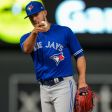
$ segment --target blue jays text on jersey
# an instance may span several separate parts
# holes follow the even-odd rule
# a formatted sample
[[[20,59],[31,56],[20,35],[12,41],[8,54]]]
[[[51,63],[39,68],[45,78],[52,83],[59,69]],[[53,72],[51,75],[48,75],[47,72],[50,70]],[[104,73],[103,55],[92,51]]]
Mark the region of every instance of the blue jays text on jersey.
[[[55,50],[59,50],[61,52],[63,49],[63,45],[62,45],[58,43],[48,41],[48,42],[45,47],[48,48],[54,48]],[[34,51],[36,51],[38,49],[43,48],[42,42],[37,42],[36,44],[35,42]]]
[[[83,50],[80,45],[80,44],[75,35],[68,27],[56,25],[57,24],[51,24],[50,30],[47,32],[42,32],[38,33],[35,45],[34,44],[34,49],[32,53],[31,54],[34,64],[35,71],[37,80],[42,80],[50,78],[64,77],[71,76],[74,74],[73,69],[71,57],[73,55],[77,58],[78,58],[83,55]],[[21,48],[23,48],[24,40],[25,42],[26,38],[31,34],[29,32],[21,37],[20,42]]]

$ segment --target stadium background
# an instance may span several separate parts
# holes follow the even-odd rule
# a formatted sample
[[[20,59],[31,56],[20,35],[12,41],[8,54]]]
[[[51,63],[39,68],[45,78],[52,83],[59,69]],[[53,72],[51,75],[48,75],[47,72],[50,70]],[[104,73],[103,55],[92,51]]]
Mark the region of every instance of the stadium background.
[[[41,112],[40,108],[39,91],[39,86],[36,84],[32,61],[29,55],[23,54],[20,48],[19,43],[20,36],[33,28],[28,20],[29,19],[24,20],[25,13],[24,8],[25,4],[31,0],[1,0],[0,9],[0,111],[3,112]],[[83,32],[77,31],[76,34],[84,49],[87,62],[87,77],[88,81],[93,88],[96,93],[101,97],[97,104],[97,106],[93,112],[112,112],[112,56],[112,27],[108,27],[112,24],[110,20],[112,20],[112,1],[110,0],[84,0],[43,0],[45,6],[48,11],[48,20],[53,23],[59,23],[56,16],[57,10],[59,6],[63,6],[62,4],[66,2],[70,3],[72,1],[74,2],[74,7],[76,3],[82,4],[81,3],[85,4],[85,9],[80,13],[86,16],[87,21],[92,20],[89,22],[94,23],[93,27],[89,27],[89,30],[83,30]],[[67,8],[69,9],[64,9],[63,13],[59,16],[64,18],[66,11],[70,12],[72,7]],[[103,20],[102,23],[108,26],[104,29],[99,27],[101,20]],[[74,24],[75,20],[76,12],[72,12],[69,14],[73,13],[74,19],[73,21],[68,14],[68,17]],[[90,8],[94,8],[92,10],[90,15],[87,15],[87,10],[90,11]],[[105,15],[105,9],[109,9],[109,14]],[[95,15],[94,13],[98,12],[100,10],[101,13]],[[96,31],[91,30],[98,27]],[[93,10],[98,10],[93,13]],[[102,19],[98,17],[101,15]],[[90,18],[94,15],[93,19]],[[84,26],[82,23],[80,25]],[[73,60],[74,64],[76,62]],[[62,7],[60,11],[62,11]],[[35,97],[37,100],[35,101]],[[80,21],[80,15],[79,18]],[[66,21],[66,16],[65,19]]]

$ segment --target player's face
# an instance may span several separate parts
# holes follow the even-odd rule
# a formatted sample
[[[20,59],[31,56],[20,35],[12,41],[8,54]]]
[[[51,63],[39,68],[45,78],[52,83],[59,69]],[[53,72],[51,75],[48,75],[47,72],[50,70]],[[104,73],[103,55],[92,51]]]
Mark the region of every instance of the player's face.
[[[41,11],[41,12],[34,14],[29,17],[30,20],[34,27],[37,23],[38,24],[42,22],[40,21],[45,21],[47,13],[46,11]]]

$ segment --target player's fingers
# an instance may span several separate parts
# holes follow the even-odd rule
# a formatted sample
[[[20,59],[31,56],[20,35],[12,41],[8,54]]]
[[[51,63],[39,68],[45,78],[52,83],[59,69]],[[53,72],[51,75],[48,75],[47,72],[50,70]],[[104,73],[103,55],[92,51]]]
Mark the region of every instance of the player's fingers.
[[[32,30],[32,33],[36,33],[40,32],[41,29],[36,27]]]
[[[78,94],[84,96],[88,94],[88,92],[81,92]]]
[[[41,27],[45,25],[44,23],[39,23],[34,26],[34,27],[39,28],[37,27]]]
[[[45,31],[47,30],[42,27],[38,27],[33,30],[36,32],[47,32]]]

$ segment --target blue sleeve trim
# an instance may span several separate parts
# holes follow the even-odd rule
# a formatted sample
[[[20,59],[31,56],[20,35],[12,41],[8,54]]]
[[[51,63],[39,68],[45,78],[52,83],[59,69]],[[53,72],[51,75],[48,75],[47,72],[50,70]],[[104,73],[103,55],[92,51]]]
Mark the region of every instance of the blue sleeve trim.
[[[83,50],[81,49],[75,53],[74,54],[75,59],[77,60],[79,57],[84,56]]]
[[[79,50],[72,55],[76,56],[84,51],[82,50],[84,49],[81,49]]]

